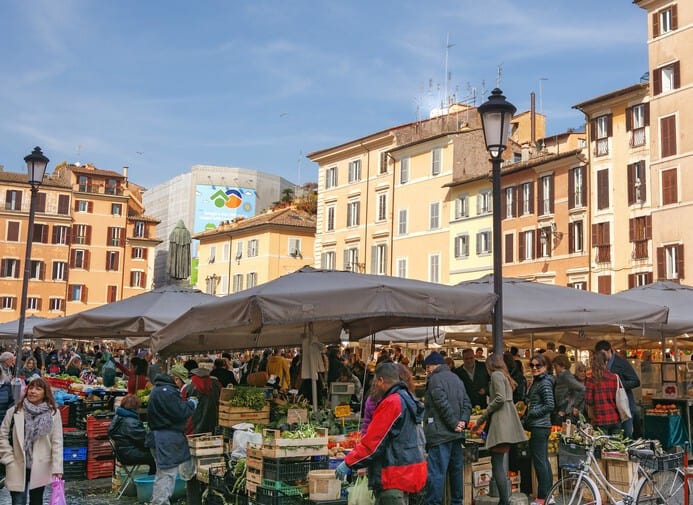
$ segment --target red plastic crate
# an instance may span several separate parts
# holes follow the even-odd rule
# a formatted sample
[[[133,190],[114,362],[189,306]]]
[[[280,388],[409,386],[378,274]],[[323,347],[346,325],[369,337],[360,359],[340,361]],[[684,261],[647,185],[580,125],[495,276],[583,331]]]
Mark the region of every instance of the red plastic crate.
[[[87,414],[86,418],[87,438],[100,438],[107,437],[108,431],[111,421],[111,419],[99,419]]]
[[[70,408],[69,404],[64,406],[58,406],[58,408],[60,412],[62,421],[62,425],[65,426],[69,424],[69,414]]]
[[[105,460],[103,461],[88,461],[87,466],[87,480],[91,480],[93,479],[112,476],[115,468],[114,460]]]
[[[70,386],[74,381],[70,379],[60,379],[55,377],[47,376],[43,378],[45,378],[47,382],[51,385],[52,389],[57,389],[55,388],[62,389],[68,391]]]
[[[97,459],[103,460],[108,459],[113,459],[113,452],[109,440],[88,439],[88,457],[90,461]]]

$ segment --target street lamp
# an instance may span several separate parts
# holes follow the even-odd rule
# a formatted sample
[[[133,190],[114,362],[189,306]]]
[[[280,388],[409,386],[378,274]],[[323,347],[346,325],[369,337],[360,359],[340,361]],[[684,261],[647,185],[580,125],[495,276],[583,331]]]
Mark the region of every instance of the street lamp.
[[[28,291],[28,285],[31,272],[31,251],[32,247],[36,197],[44,176],[49,159],[43,154],[39,146],[36,146],[32,153],[23,158],[27,167],[28,182],[31,186],[31,190],[27,236],[27,240],[25,252],[24,268],[20,308],[20,314],[18,327],[16,361],[15,366],[15,374],[22,368],[22,358],[23,336],[26,317],[26,310]]]
[[[493,262],[494,292],[497,296],[494,309],[493,330],[493,345],[494,353],[502,353],[504,348],[503,341],[502,276],[501,203],[501,167],[503,151],[506,149],[511,119],[517,108],[506,100],[500,89],[495,88],[487,101],[477,108],[481,118],[486,146],[491,157],[492,167],[493,237]]]

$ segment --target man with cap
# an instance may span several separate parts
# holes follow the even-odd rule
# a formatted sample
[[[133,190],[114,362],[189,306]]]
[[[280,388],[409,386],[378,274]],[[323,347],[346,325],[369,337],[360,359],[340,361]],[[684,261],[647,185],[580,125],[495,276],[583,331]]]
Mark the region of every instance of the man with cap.
[[[449,367],[440,353],[434,351],[425,358],[424,362],[428,376],[424,401],[425,408],[424,417],[424,431],[428,456],[428,479],[426,504],[431,505],[438,505],[442,503],[443,491],[446,475],[450,476],[451,505],[462,505],[463,501],[463,433],[471,414],[471,404],[463,382]]]
[[[147,441],[147,446],[153,450],[157,468],[150,505],[169,505],[175,486],[176,479],[180,468],[182,477],[189,478],[190,465],[192,461],[188,441],[185,435],[185,427],[197,404],[197,399],[183,400],[173,375],[167,374],[160,374],[155,379],[154,387],[149,397],[147,418],[150,431]]]

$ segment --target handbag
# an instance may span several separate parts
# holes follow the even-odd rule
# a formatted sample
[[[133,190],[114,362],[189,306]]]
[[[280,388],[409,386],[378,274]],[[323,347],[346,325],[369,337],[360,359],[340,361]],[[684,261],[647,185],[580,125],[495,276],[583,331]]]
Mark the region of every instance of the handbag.
[[[632,418],[632,414],[630,409],[629,400],[625,389],[622,384],[620,377],[616,373],[617,379],[617,388],[616,392],[615,399],[616,406],[620,416],[622,422],[628,420]]]

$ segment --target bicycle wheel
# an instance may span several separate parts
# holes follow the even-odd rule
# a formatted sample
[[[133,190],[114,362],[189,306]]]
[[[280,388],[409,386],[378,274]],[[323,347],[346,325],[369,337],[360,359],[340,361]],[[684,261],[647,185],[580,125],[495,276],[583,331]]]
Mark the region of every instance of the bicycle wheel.
[[[667,470],[665,471],[658,471],[650,475],[650,478],[643,480],[642,484],[636,493],[636,504],[641,505],[683,505],[683,490],[684,482],[682,474],[676,470]]]
[[[545,500],[545,504],[558,505],[597,505],[601,504],[601,497],[598,491],[591,482],[583,478],[579,479],[577,475],[571,475],[558,480],[550,490]]]

